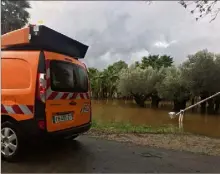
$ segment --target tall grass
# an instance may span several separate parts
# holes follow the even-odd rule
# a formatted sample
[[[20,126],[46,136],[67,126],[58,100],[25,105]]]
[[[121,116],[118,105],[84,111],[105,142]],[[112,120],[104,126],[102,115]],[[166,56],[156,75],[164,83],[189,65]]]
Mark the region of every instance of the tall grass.
[[[133,125],[130,123],[111,122],[108,122],[102,123],[98,121],[93,119],[92,124],[92,129],[95,130],[106,131],[120,133],[159,133],[180,133],[183,131],[178,128],[173,125],[166,125],[155,127],[147,125]]]

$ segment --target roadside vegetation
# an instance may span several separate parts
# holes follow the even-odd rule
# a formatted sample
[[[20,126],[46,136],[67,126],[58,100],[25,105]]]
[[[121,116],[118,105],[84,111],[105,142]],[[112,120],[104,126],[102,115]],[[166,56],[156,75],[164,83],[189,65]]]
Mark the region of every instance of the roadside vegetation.
[[[134,144],[144,146],[177,150],[182,151],[187,151],[195,153],[203,154],[208,155],[220,156],[220,139],[196,135],[184,132],[179,128],[172,125],[167,125],[156,127],[141,125],[135,126],[128,123],[117,123],[113,122],[103,123],[96,121],[98,120],[93,120],[93,125],[89,132],[85,133],[90,136],[96,138],[101,138],[121,142],[128,144]]]
[[[174,66],[173,58],[167,55],[151,55],[142,58],[141,62],[136,62],[129,66],[123,61],[116,62],[101,71],[95,68],[88,68],[93,100],[94,99],[132,99],[141,107],[146,107],[145,101],[150,100],[152,108],[158,108],[160,101],[172,101],[174,111],[178,111],[185,108],[187,103],[193,104],[220,91],[220,54],[216,54],[208,51],[209,50],[201,50],[194,54],[188,56],[187,60],[178,66]],[[219,114],[220,102],[220,97],[215,97],[215,98],[203,103],[198,109],[201,113],[215,114]]]
[[[200,136],[189,134],[173,134],[147,133],[122,133],[124,132],[119,133],[106,131],[97,131],[93,129],[92,129],[87,133],[86,134],[88,135],[95,138],[101,138],[126,143],[127,145],[132,144],[140,145],[143,146],[169,149],[183,151],[188,151],[190,152],[204,154],[209,155],[220,156],[220,139],[217,139],[208,137]]]
[[[183,133],[180,128],[173,126],[175,125],[166,125],[155,127],[156,126],[142,125],[134,125],[130,123],[118,122],[105,122],[103,123],[96,120],[93,120],[92,123],[92,131],[94,132],[113,133],[127,133],[142,134],[146,133],[161,134],[170,133],[174,134]]]

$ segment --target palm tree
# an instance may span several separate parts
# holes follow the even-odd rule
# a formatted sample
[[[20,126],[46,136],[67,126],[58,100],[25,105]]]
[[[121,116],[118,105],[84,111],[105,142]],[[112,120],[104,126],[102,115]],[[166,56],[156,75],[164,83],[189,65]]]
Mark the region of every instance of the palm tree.
[[[104,73],[105,83],[107,87],[107,89],[108,97],[112,98],[114,93],[117,88],[117,83],[119,76],[115,69],[113,68],[115,67],[107,67],[109,68],[105,69],[103,75]]]

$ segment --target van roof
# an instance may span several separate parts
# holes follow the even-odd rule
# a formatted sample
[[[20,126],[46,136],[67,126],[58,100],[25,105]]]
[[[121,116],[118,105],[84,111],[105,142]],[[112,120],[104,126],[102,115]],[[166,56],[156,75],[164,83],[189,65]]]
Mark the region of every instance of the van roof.
[[[2,35],[1,40],[1,44],[2,50],[45,50],[54,52],[66,55],[75,58],[84,58],[88,49],[88,46],[81,43],[58,32],[47,27],[43,25],[28,25],[30,26],[24,28],[13,31]]]

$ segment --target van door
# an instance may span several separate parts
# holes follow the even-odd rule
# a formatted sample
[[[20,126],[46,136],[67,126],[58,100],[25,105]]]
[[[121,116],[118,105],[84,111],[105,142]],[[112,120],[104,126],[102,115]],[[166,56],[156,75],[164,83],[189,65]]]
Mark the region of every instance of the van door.
[[[35,91],[36,81],[37,67],[39,55],[39,51],[11,51],[7,50],[2,52],[1,63],[2,64],[1,71],[1,78],[2,76],[1,85],[1,98],[2,96],[1,105],[1,114],[9,115],[18,121],[25,120],[34,119],[34,107]]]
[[[63,58],[56,59],[46,59],[46,77],[47,81],[46,102],[46,112],[47,128],[48,132],[56,131],[70,128],[80,126],[86,124],[91,121],[91,112],[90,114],[91,104],[89,95],[88,76],[87,71],[83,64],[77,60],[68,58],[61,57]],[[47,54],[45,54],[46,58],[47,58]]]

